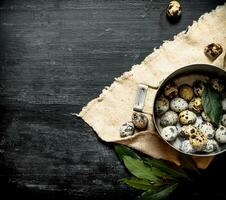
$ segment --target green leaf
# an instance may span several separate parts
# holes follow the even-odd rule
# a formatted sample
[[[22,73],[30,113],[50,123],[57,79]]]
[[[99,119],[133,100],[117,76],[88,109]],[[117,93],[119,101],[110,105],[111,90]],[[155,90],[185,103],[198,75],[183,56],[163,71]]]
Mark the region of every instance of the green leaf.
[[[130,177],[126,178],[120,179],[121,182],[126,184],[134,188],[141,190],[151,190],[156,191],[156,188],[152,182],[148,180],[136,178],[137,177]]]
[[[172,179],[175,177],[169,177],[170,173],[166,170],[162,170],[157,163],[164,163],[163,161],[155,159],[151,160],[154,162],[152,164],[148,163],[145,164],[141,159],[134,151],[127,147],[122,145],[116,145],[115,148],[115,150],[120,158],[124,163],[128,170],[134,175],[139,178],[143,178],[136,175],[133,173],[136,173],[137,174],[140,168],[144,169],[152,174],[147,175],[149,176],[144,175],[145,177],[149,177],[149,179],[150,180],[154,180],[166,178],[167,179]],[[136,171],[136,172],[134,171],[137,164],[139,165],[137,170]],[[124,159],[125,156],[133,158],[133,159],[128,158]],[[155,165],[151,165],[155,163]],[[169,168],[168,168],[169,170],[171,169]],[[143,173],[141,172],[139,172],[139,173]],[[184,177],[186,176],[185,174]],[[147,179],[148,179],[148,178],[144,178]],[[142,168],[141,166],[142,164]]]
[[[204,111],[211,120],[211,121],[217,125],[219,125],[221,118],[221,116],[223,111],[221,102],[222,96],[218,91],[214,90],[211,86],[207,84],[202,95],[202,103],[204,110]]]
[[[188,180],[190,180],[190,179],[186,173],[185,172],[185,171],[179,168],[175,169],[169,166],[168,165],[167,163],[162,160],[153,159],[147,158],[145,163],[146,163],[151,166],[157,168],[162,171],[168,174],[169,175],[173,178],[184,178]]]
[[[166,198],[167,197],[177,188],[178,184],[179,183],[174,183],[174,184],[167,186],[161,189],[157,192],[156,192],[152,190],[148,190],[148,191],[143,193],[139,198],[138,196],[138,200],[161,200]]]
[[[115,145],[115,150],[120,159],[123,160],[123,156],[129,156],[133,158],[140,159],[140,158],[134,151],[127,147],[123,145]]]
[[[166,174],[161,172],[161,171],[155,169],[157,168],[152,168],[144,164],[144,162],[142,160],[127,156],[124,156],[123,159],[123,161],[126,167],[131,173],[132,174],[138,178],[145,179],[149,180],[154,182],[159,181],[159,177],[166,176]]]

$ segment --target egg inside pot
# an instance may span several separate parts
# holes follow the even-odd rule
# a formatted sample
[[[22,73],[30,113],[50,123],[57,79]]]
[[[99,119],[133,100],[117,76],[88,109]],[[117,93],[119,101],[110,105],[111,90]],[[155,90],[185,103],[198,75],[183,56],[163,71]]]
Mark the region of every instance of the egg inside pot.
[[[161,84],[156,94],[154,102],[153,119],[157,131],[162,139],[178,151],[187,154],[197,156],[206,156],[218,154],[226,150],[226,89],[226,72],[216,67],[211,65],[197,64],[183,67],[169,75]]]

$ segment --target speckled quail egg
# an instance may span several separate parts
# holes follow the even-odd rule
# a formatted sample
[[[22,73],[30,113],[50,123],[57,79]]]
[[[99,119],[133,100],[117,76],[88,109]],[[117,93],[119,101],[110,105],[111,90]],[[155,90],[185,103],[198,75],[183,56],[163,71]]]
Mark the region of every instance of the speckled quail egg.
[[[166,97],[168,98],[171,99],[177,96],[178,92],[178,89],[175,83],[173,82],[165,86],[164,91],[165,98]]]
[[[138,113],[134,112],[132,115],[132,122],[137,129],[140,130],[145,130],[147,127],[148,123],[148,119],[144,114],[140,113]]]
[[[163,127],[168,126],[176,125],[176,124],[178,121],[178,117],[177,113],[176,113],[173,111],[167,111],[162,117],[161,116],[160,123]]]
[[[175,111],[176,112],[181,112],[187,109],[188,108],[188,104],[184,99],[177,97],[173,99],[172,99],[170,103],[170,106],[171,110]]]
[[[203,120],[209,122],[211,122],[211,120],[204,111],[201,113],[201,115]]]
[[[134,134],[135,128],[133,123],[131,122],[127,122],[123,124],[120,129],[120,136],[123,137],[132,136]]]
[[[221,125],[220,126],[216,131],[215,136],[215,140],[216,138],[217,142],[222,143],[226,143],[226,127],[225,127]]]
[[[222,101],[222,107],[225,112],[226,110],[226,99],[225,97]]]
[[[189,101],[193,98],[194,94],[192,87],[188,85],[184,84],[185,85],[180,86],[179,91],[179,96],[187,101]]]
[[[189,140],[191,144],[193,147],[194,148],[198,151],[201,151],[205,146],[206,145],[208,140],[206,135],[199,131],[198,131],[195,133],[190,135]]]
[[[179,121],[182,125],[186,125],[195,123],[197,117],[196,114],[191,111],[187,110],[183,111],[179,114]]]
[[[181,139],[180,140],[178,136],[174,141],[171,142],[171,144],[174,148],[179,149],[180,149],[180,148],[182,144],[182,140]]]
[[[205,88],[204,82],[199,80],[198,80],[194,82],[193,87],[194,93],[197,97],[201,97],[203,92]]]
[[[161,134],[162,138],[166,140],[167,141],[171,141],[175,140],[178,135],[178,130],[176,126],[168,126],[164,128],[163,128],[160,134]]]
[[[166,11],[167,17],[171,20],[176,20],[180,18],[182,10],[182,8],[179,2],[175,0],[171,0],[169,3],[169,4],[167,8],[167,13]]]
[[[180,149],[182,151],[185,153],[195,153],[196,150],[195,149],[191,144],[189,140],[186,140],[182,142]]]
[[[222,122],[222,125],[226,127],[226,115],[225,113],[222,117],[221,124]]]
[[[210,81],[213,88],[219,92],[222,92],[224,89],[224,84],[222,83],[223,82],[218,79],[213,79]]]
[[[207,136],[208,139],[210,139],[214,137],[215,133],[215,131],[213,125],[209,122],[205,122],[201,123],[198,127],[199,132],[200,131]]]
[[[187,138],[192,134],[196,133],[197,131],[197,130],[194,126],[190,125],[185,125],[184,127],[183,125],[180,131],[180,135],[185,138]]]
[[[170,105],[169,100],[164,97],[158,97],[156,101],[155,107],[155,111],[158,116],[162,116],[163,114],[169,110]]]
[[[196,128],[198,128],[200,125],[201,124],[204,122],[203,118],[201,116],[197,116],[195,123],[192,125]]]
[[[207,141],[207,143],[203,149],[204,152],[210,153],[214,151],[219,149],[219,145],[218,144],[214,139],[211,139]]]
[[[208,45],[207,45],[204,50],[205,55],[211,60],[213,61],[223,52],[223,48],[220,44],[216,43],[212,43]]]
[[[201,113],[203,110],[202,102],[201,98],[197,97],[195,98],[193,98],[190,102],[188,107],[190,108],[188,109],[196,113]]]
[[[178,121],[178,123],[176,125],[179,131],[180,131],[182,126],[181,125]]]

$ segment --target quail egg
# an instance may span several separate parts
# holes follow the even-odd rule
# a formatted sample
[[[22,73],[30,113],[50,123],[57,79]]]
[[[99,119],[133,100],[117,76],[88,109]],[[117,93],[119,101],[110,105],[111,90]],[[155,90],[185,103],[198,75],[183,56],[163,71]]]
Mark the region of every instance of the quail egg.
[[[222,122],[221,120],[222,125],[226,127],[226,114],[224,114],[222,118]]]
[[[222,143],[226,143],[226,127],[225,127],[221,125],[220,126],[216,131],[215,136],[215,140],[216,138],[217,142]]]
[[[203,120],[209,122],[211,122],[211,120],[204,111],[201,113],[201,115]]]
[[[218,79],[212,79],[211,82],[212,87],[219,92],[222,92],[224,89],[224,84]]]
[[[132,123],[134,124],[135,128],[137,128],[138,130],[142,130],[141,131],[146,129],[148,124],[148,118],[143,114],[134,112],[132,116]]]
[[[178,121],[178,117],[177,113],[176,113],[173,111],[167,111],[162,117],[161,116],[160,123],[163,127],[168,126],[176,125],[176,124]]]
[[[179,88],[179,96],[187,101],[189,101],[193,98],[194,94],[192,87],[188,85],[185,84],[183,85]]]
[[[223,111],[226,111],[226,99],[225,97],[222,101],[222,105]]]
[[[219,145],[218,144],[214,139],[209,139],[211,140],[208,140],[206,145],[203,150],[205,152],[210,153],[214,151],[219,149]]]
[[[158,116],[162,116],[163,114],[169,110],[170,105],[169,100],[164,97],[160,97],[158,98],[157,98],[155,106],[155,111]]]
[[[184,99],[177,97],[173,99],[172,99],[170,103],[170,106],[171,110],[175,111],[176,112],[181,112],[187,109],[188,108],[188,104]]]
[[[201,151],[205,146],[206,145],[208,140],[206,135],[199,131],[198,131],[195,133],[190,135],[189,140],[191,144],[197,151]]]
[[[182,140],[181,139],[180,140],[178,136],[175,140],[176,141],[172,141],[171,144],[174,148],[179,149],[180,149],[180,148],[182,144]]]
[[[198,126],[198,130],[200,131],[207,136],[208,139],[210,139],[214,137],[215,131],[213,125],[209,122],[204,122]]]
[[[167,141],[171,141],[175,140],[178,135],[178,130],[176,126],[168,126],[164,128],[163,128],[161,132],[161,136]]]
[[[180,135],[185,138],[187,138],[192,134],[196,133],[197,131],[197,130],[194,126],[190,125],[185,125],[184,127],[183,125],[180,131]]]
[[[204,50],[205,55],[211,60],[213,61],[214,60],[223,52],[223,49],[221,45],[217,43],[212,43],[208,45],[207,45]]]
[[[120,136],[123,137],[132,136],[134,134],[135,128],[133,123],[131,122],[127,122],[123,124],[120,129]]]
[[[190,108],[188,109],[196,113],[201,113],[203,109],[202,102],[201,98],[197,97],[195,98],[193,98],[190,102],[188,107]]]
[[[197,118],[196,114],[191,111],[187,110],[183,111],[179,114],[179,121],[182,125],[186,125],[195,123],[195,122]]]
[[[194,93],[197,97],[201,97],[203,92],[205,88],[204,82],[199,80],[198,80],[194,82],[193,87]]]
[[[192,125],[196,128],[198,128],[200,125],[200,123],[201,125],[204,121],[201,116],[197,116],[195,123]]]
[[[171,83],[165,86],[164,91],[165,98],[166,97],[168,98],[171,99],[177,96],[178,92],[178,89],[175,83],[173,83],[175,82]]]
[[[195,153],[196,150],[195,149],[191,144],[189,140],[186,140],[182,142],[180,149],[182,151],[185,153]]]
[[[169,19],[173,19],[174,20],[179,19],[179,18],[181,15],[182,10],[181,6],[179,2],[175,0],[171,0],[167,8],[167,13],[166,13]]]

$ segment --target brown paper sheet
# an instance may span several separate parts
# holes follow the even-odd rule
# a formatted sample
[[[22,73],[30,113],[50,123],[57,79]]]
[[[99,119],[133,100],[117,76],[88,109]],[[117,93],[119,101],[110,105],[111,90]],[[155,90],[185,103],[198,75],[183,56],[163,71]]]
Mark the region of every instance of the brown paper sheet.
[[[160,81],[174,71],[184,66],[197,63],[210,64],[223,68],[223,64],[226,46],[226,4],[222,6],[219,6],[214,10],[201,16],[197,22],[193,22],[193,25],[188,27],[188,31],[183,31],[174,37],[174,41],[165,41],[159,49],[155,49],[154,52],[147,56],[141,64],[133,66],[130,72],[126,72],[120,77],[115,79],[111,86],[104,89],[101,95],[97,98],[89,102],[87,106],[82,109],[78,116],[91,126],[100,138],[105,141],[124,144],[130,147],[140,151],[155,158],[167,160],[173,162],[178,165],[180,165],[179,156],[178,152],[170,147],[157,135],[153,124],[151,121],[151,115],[148,115],[150,123],[147,131],[137,133],[129,138],[121,138],[119,134],[119,128],[123,123],[131,120],[137,85],[143,83],[153,87],[158,86]],[[204,47],[208,44],[214,42],[222,45],[225,51],[212,63],[204,54]],[[144,110],[148,112],[152,113],[152,106],[153,100],[156,90],[152,89],[149,89]],[[206,168],[210,163],[214,157],[195,157],[194,159],[199,168]]]

